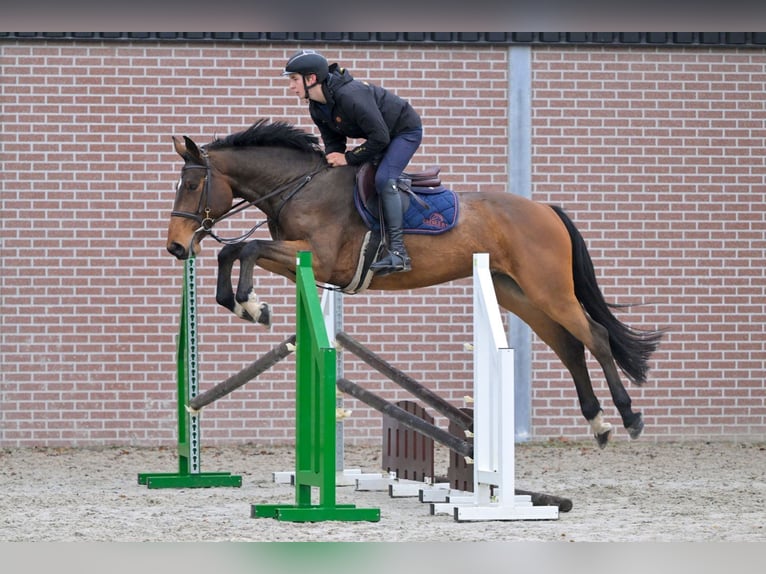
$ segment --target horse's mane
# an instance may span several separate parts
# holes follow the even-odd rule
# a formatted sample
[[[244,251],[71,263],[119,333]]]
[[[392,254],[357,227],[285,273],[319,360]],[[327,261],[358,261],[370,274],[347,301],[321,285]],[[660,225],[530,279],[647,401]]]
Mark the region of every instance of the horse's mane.
[[[320,153],[318,137],[286,122],[270,122],[266,119],[261,119],[245,130],[230,135],[223,138],[217,138],[205,147],[209,150],[234,147],[239,148],[255,146],[274,146],[287,147],[307,152]]]

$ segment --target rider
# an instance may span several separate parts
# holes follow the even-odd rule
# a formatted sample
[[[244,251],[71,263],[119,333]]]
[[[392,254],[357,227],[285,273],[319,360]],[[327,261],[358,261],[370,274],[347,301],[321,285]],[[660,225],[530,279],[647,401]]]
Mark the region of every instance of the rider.
[[[381,200],[387,248],[387,254],[370,268],[379,275],[411,270],[411,261],[404,246],[402,225],[403,217],[402,203],[397,187],[397,181],[422,141],[422,124],[419,115],[407,101],[382,87],[354,79],[347,70],[335,63],[331,64],[319,53],[312,50],[300,50],[289,59],[282,74],[289,77],[289,90],[309,102],[309,112],[321,135],[328,163],[333,167],[345,165],[357,166],[370,161],[378,161],[375,185]],[[347,138],[365,139],[360,145],[347,151],[346,146]]]

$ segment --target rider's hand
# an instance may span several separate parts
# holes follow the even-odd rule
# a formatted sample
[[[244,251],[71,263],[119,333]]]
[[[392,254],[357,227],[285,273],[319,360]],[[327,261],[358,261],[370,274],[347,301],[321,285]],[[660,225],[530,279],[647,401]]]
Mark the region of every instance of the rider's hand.
[[[333,152],[326,155],[326,159],[328,163],[331,167],[335,167],[347,165],[346,159],[344,153]]]

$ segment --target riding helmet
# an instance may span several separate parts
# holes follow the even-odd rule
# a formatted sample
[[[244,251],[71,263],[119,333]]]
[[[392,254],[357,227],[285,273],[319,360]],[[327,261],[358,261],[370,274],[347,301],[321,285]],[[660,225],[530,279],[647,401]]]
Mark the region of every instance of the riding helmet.
[[[328,62],[320,53],[313,50],[300,50],[289,59],[282,74],[287,75],[294,73],[303,75],[312,74],[316,74],[318,83],[323,82],[328,74]]]

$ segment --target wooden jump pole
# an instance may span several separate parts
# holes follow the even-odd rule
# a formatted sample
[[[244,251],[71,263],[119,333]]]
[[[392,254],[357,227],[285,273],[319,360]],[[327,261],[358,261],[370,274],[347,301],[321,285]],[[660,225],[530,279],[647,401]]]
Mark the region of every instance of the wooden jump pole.
[[[336,335],[336,341],[366,363],[418,398],[464,430],[473,431],[473,418],[465,412],[451,404],[405,373],[394,367],[377,355],[356,341],[344,332],[340,331]]]
[[[375,409],[396,419],[413,429],[446,446],[461,455],[473,458],[473,446],[468,442],[460,439],[450,433],[439,428],[393,404],[375,394],[344,378],[339,378],[336,383],[338,388],[343,392],[350,395],[367,404]]]
[[[195,397],[188,402],[188,411],[196,412],[213,402],[229,394],[270,368],[289,355],[295,348],[296,336],[292,335],[273,349],[231,377]]]

